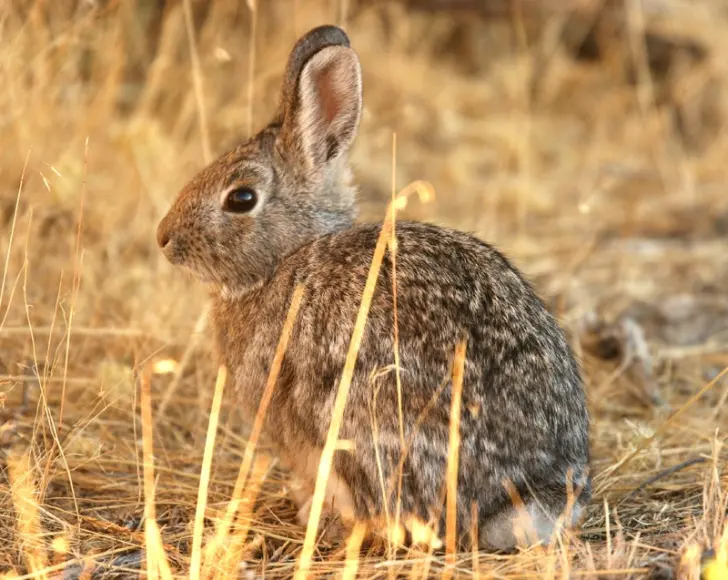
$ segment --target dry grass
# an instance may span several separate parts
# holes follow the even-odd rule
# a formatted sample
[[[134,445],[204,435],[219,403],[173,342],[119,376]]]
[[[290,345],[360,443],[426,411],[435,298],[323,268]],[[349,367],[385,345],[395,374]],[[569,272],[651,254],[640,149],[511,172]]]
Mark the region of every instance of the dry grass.
[[[365,577],[476,575],[512,578],[674,575],[696,578],[705,549],[713,548],[719,563],[728,559],[726,440],[728,385],[721,372],[728,366],[728,232],[726,84],[728,80],[728,16],[720,0],[664,0],[662,15],[640,10],[641,2],[626,2],[625,36],[598,58],[576,60],[567,40],[571,15],[555,11],[534,25],[515,16],[495,23],[406,10],[396,4],[283,0],[261,4],[254,18],[248,2],[171,2],[158,14],[149,3],[132,0],[86,3],[8,0],[0,5],[0,255],[4,260],[0,300],[0,572],[27,577],[94,577],[114,573],[187,576],[198,545],[201,575],[291,577],[306,547],[313,571]],[[363,61],[366,110],[354,157],[362,190],[362,218],[383,218],[391,190],[424,178],[437,194],[427,203],[398,204],[402,215],[461,227],[496,243],[522,267],[563,320],[583,361],[591,406],[595,494],[582,530],[550,545],[513,555],[461,552],[452,560],[441,551],[376,546],[361,549],[361,528],[345,546],[328,547],[296,524],[285,475],[240,421],[230,389],[223,396],[207,489],[199,490],[217,367],[212,358],[203,289],[165,261],[154,244],[155,227],[179,188],[213,155],[262,124],[271,110],[287,52],[297,35],[323,21],[344,22]],[[677,58],[672,75],[660,71],[647,33],[656,32],[702,45],[705,58]],[[204,503],[201,536],[195,536],[196,509]],[[687,466],[650,482],[652,475],[685,462]],[[391,134],[396,134],[395,180]]]

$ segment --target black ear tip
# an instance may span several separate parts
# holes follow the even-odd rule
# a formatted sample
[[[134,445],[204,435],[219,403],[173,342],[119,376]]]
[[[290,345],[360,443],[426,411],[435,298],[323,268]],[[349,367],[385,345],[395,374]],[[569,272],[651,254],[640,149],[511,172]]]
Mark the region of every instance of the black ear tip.
[[[324,48],[334,46],[350,48],[350,41],[348,35],[340,27],[333,25],[322,25],[312,29],[298,40],[294,46],[289,56],[282,92],[282,101],[284,105],[295,93],[299,76],[307,61]]]
[[[349,37],[340,27],[333,25],[321,25],[311,30],[298,40],[300,44],[305,44],[323,47],[327,46],[336,45],[350,47],[350,42]]]
[[[334,46],[341,46],[350,48],[350,42],[348,36],[340,27],[333,25],[323,25],[312,29],[298,40],[293,48],[289,58],[286,77],[286,85],[291,87],[296,83],[301,70],[307,61],[313,56],[325,47]],[[288,89],[284,88],[284,93]]]

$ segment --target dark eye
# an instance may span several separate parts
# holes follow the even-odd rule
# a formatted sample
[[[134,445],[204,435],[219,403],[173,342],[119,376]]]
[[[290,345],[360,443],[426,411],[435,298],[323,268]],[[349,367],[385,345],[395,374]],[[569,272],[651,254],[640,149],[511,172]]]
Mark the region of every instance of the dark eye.
[[[227,196],[223,205],[223,209],[230,212],[239,213],[248,213],[257,205],[258,197],[255,191],[246,187],[242,187],[231,191]]]

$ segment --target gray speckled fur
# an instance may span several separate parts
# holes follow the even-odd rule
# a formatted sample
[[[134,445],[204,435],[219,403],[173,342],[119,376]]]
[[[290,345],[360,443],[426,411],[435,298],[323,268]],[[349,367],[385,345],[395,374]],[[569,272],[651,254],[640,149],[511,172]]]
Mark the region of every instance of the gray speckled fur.
[[[346,154],[357,129],[361,106],[358,62],[345,34],[333,26],[310,31],[295,47],[290,57],[278,117],[252,140],[221,157],[190,182],[159,226],[158,237],[170,261],[190,268],[213,286],[213,316],[221,358],[231,371],[243,410],[252,418],[259,404],[295,284],[304,283],[305,294],[266,420],[265,434],[285,456],[322,448],[380,224],[354,224],[355,207]],[[579,369],[560,327],[518,271],[493,247],[465,233],[417,222],[398,222],[396,276],[405,438],[412,442],[404,461],[401,502],[403,511],[429,520],[441,507],[448,448],[451,367],[455,346],[463,336],[468,342],[463,391],[457,518],[462,541],[468,537],[472,501],[477,501],[481,546],[508,549],[516,542],[508,530],[513,508],[502,481],[512,481],[534,518],[538,539],[546,539],[552,529],[547,521],[563,512],[569,472],[581,489],[576,513],[590,498],[587,410]],[[392,260],[387,254],[379,277],[355,371],[340,436],[355,443],[355,451],[336,451],[334,472],[349,487],[357,517],[372,518],[394,509],[396,491],[384,500],[375,453],[376,444],[386,481],[394,475],[401,458],[395,373],[384,369],[393,364]],[[221,210],[221,193],[240,183],[255,188],[261,199],[255,211],[244,216]],[[327,124],[317,111],[301,111],[305,90],[330,91],[339,125]],[[445,386],[416,431],[414,424],[445,382]],[[325,59],[315,59],[324,47],[334,47]],[[301,131],[308,131],[305,151],[301,144]],[[310,81],[339,84],[302,86]]]

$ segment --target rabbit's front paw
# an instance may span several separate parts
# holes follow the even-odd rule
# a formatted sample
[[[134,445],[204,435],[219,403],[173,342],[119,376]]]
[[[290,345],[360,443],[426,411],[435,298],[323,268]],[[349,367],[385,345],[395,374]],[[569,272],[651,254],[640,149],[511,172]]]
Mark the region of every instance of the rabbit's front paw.
[[[324,503],[318,530],[321,534],[321,539],[330,544],[339,544],[347,539],[349,532],[349,526],[347,526],[338,510],[333,509],[331,505]],[[307,527],[310,515],[313,498],[311,495],[301,506],[296,514],[296,518],[299,525],[305,528]]]

